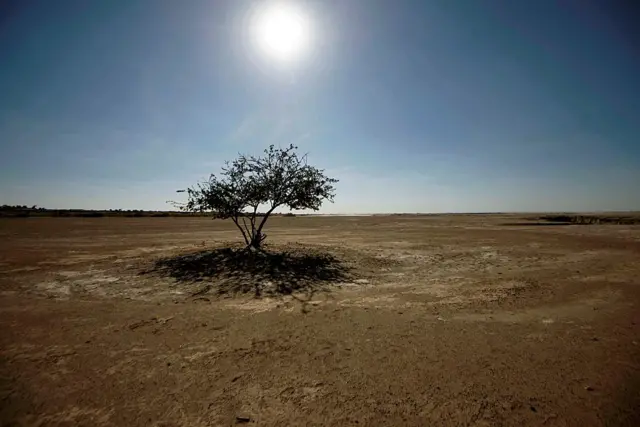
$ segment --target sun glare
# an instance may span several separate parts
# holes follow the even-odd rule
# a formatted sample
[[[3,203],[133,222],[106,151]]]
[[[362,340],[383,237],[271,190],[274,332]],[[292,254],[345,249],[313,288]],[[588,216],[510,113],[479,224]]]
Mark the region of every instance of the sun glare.
[[[290,62],[300,58],[308,47],[310,36],[309,22],[301,10],[294,4],[290,2],[279,1],[265,4],[263,9],[257,14],[254,28],[256,41],[261,50],[268,56],[273,59],[284,62]]]

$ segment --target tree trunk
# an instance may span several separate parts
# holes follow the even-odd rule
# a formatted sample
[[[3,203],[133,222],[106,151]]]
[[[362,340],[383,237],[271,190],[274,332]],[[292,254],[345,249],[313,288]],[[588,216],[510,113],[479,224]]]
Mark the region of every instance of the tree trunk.
[[[278,205],[274,205],[267,212],[263,217],[257,228],[255,222],[255,215],[251,219],[251,227],[250,240],[248,244],[247,249],[252,250],[261,251],[261,246],[262,242],[266,239],[266,234],[262,234],[262,229],[270,215],[277,206]]]
[[[266,238],[266,236],[256,230],[252,235],[249,243],[247,247],[247,249],[259,251],[261,248],[262,241]]]

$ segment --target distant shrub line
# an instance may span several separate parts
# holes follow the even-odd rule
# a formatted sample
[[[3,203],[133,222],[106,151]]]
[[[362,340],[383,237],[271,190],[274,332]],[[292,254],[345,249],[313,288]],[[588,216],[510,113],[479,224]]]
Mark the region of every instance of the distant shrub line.
[[[587,225],[590,224],[618,224],[623,225],[636,224],[640,224],[640,215],[619,216],[601,215],[573,215],[561,214],[559,215],[545,215],[538,218],[538,219],[550,222],[558,223],[577,224]]]
[[[34,206],[30,207],[17,205],[2,205],[0,208],[0,217],[5,218],[51,217],[93,218],[108,217],[146,218],[157,217],[204,217],[212,215],[204,212],[156,211],[134,210],[123,210],[119,209],[101,210],[67,209],[50,209]],[[277,216],[285,216],[290,217],[295,215],[291,213],[273,214]]]

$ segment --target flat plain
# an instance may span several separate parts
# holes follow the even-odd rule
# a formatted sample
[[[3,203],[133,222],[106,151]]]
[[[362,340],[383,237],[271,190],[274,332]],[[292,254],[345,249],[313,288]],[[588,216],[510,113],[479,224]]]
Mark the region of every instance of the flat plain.
[[[268,253],[256,266],[226,249],[240,241],[232,223],[201,218],[29,218],[0,220],[0,426],[169,426],[282,425],[549,426],[640,426],[640,225],[554,225],[528,221],[521,215],[434,215],[430,216],[310,217],[275,217],[267,223]]]

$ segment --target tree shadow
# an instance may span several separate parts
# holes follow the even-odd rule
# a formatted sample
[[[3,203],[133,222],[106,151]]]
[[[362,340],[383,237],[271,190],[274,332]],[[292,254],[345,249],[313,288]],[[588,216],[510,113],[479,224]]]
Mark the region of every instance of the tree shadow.
[[[320,290],[324,290],[328,284],[351,280],[350,269],[338,259],[329,253],[297,252],[255,252],[231,248],[219,248],[159,259],[151,270],[143,273],[154,273],[174,278],[178,282],[211,281],[192,296],[198,296],[212,291],[219,295],[246,293],[254,293],[257,298],[263,295],[289,295],[297,291],[305,291],[311,295]]]

